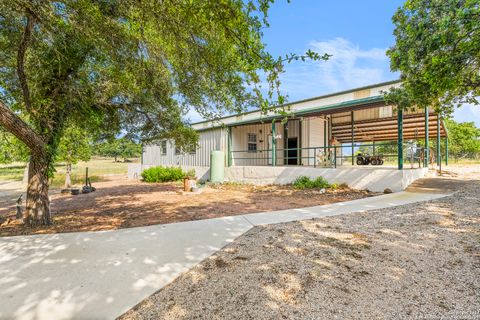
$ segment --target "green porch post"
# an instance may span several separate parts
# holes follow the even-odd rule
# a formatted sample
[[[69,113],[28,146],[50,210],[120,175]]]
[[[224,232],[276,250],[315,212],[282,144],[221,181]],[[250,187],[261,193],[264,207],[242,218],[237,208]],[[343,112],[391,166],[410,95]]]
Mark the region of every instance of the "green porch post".
[[[324,122],[323,120],[324,130],[324,139],[323,148],[325,159],[327,156],[327,148],[326,150],[327,144],[327,119],[324,115]]]
[[[272,166],[276,166],[276,125],[275,121],[272,121],[272,152],[271,156],[272,160]]]
[[[440,146],[441,142],[440,131],[440,117],[437,113],[437,149],[436,147],[437,155],[437,166],[440,166],[441,164],[441,151]]]
[[[397,116],[397,126],[398,136],[397,141],[398,145],[397,154],[398,160],[397,158],[398,165],[398,169],[401,170],[403,169],[404,160],[403,157],[403,109],[399,107],[398,109]]]
[[[231,151],[232,145],[232,127],[227,127],[228,137],[228,146],[227,153],[228,151],[227,159],[227,163],[228,167],[232,166],[232,149]]]
[[[429,163],[429,107],[425,107],[425,141],[424,166],[427,167],[428,167]]]
[[[351,144],[352,162],[352,167],[354,164],[354,111],[351,111]]]
[[[448,160],[449,156],[448,149],[448,136],[446,136],[445,141],[445,165],[448,166]]]

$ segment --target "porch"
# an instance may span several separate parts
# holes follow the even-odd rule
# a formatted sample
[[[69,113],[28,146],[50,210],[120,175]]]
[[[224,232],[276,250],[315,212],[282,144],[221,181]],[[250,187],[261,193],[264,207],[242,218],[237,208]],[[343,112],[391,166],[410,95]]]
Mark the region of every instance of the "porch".
[[[288,118],[272,116],[248,122],[231,124],[227,127],[228,139],[227,162],[228,166],[297,166],[319,168],[334,168],[359,167],[409,169],[422,168],[434,165],[441,166],[442,160],[448,165],[448,137],[442,118],[431,109],[399,111],[392,106],[386,105],[381,96],[374,99],[360,99],[345,103],[325,107],[305,109],[292,113]],[[434,138],[435,151],[431,143]]]

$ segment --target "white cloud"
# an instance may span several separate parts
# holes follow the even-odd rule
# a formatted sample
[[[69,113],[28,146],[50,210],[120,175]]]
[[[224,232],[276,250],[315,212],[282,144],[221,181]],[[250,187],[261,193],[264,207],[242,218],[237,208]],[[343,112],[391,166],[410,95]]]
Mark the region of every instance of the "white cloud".
[[[325,41],[310,41],[308,48],[321,54],[326,53],[333,55],[328,61],[300,62],[286,66],[286,72],[282,77],[282,90],[290,96],[290,100],[310,97],[321,94],[372,84],[398,78],[395,74],[390,73],[389,68],[389,61],[385,53],[386,48],[375,48],[363,49],[348,40],[341,38],[337,38]]]

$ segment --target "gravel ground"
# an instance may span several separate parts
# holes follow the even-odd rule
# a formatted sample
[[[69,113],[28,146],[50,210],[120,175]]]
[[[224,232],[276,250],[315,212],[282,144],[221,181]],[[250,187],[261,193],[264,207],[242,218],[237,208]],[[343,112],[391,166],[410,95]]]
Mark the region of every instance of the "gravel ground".
[[[28,228],[19,220],[15,219],[15,197],[0,198],[0,236],[87,231],[98,231],[197,220],[284,209],[308,207],[358,199],[377,195],[377,193],[361,190],[355,190],[347,188],[327,189],[325,193],[321,193],[317,190],[298,190],[290,186],[256,186],[245,184],[224,184],[205,187],[201,193],[182,194],[183,183],[147,183],[129,180],[121,176],[112,176],[110,180],[95,183],[96,191],[92,193],[73,196],[69,194],[61,194],[57,192],[51,196],[52,202],[51,208],[54,220],[53,225]]]
[[[357,319],[480,319],[480,179],[467,181],[455,195],[437,200],[392,208],[298,222],[256,227],[123,315],[122,319]]]

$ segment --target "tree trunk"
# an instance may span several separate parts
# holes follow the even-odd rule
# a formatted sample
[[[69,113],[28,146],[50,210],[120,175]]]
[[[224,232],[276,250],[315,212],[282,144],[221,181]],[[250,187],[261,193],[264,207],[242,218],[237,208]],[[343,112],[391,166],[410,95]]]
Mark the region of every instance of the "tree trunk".
[[[67,163],[66,168],[65,185],[65,187],[66,189],[71,187],[71,177],[72,165],[69,163]]]
[[[24,213],[24,223],[30,226],[41,225],[50,225],[52,222],[48,192],[49,188],[48,181],[48,174],[49,162],[37,157],[32,156],[29,167],[29,179],[27,189],[26,209]]]

